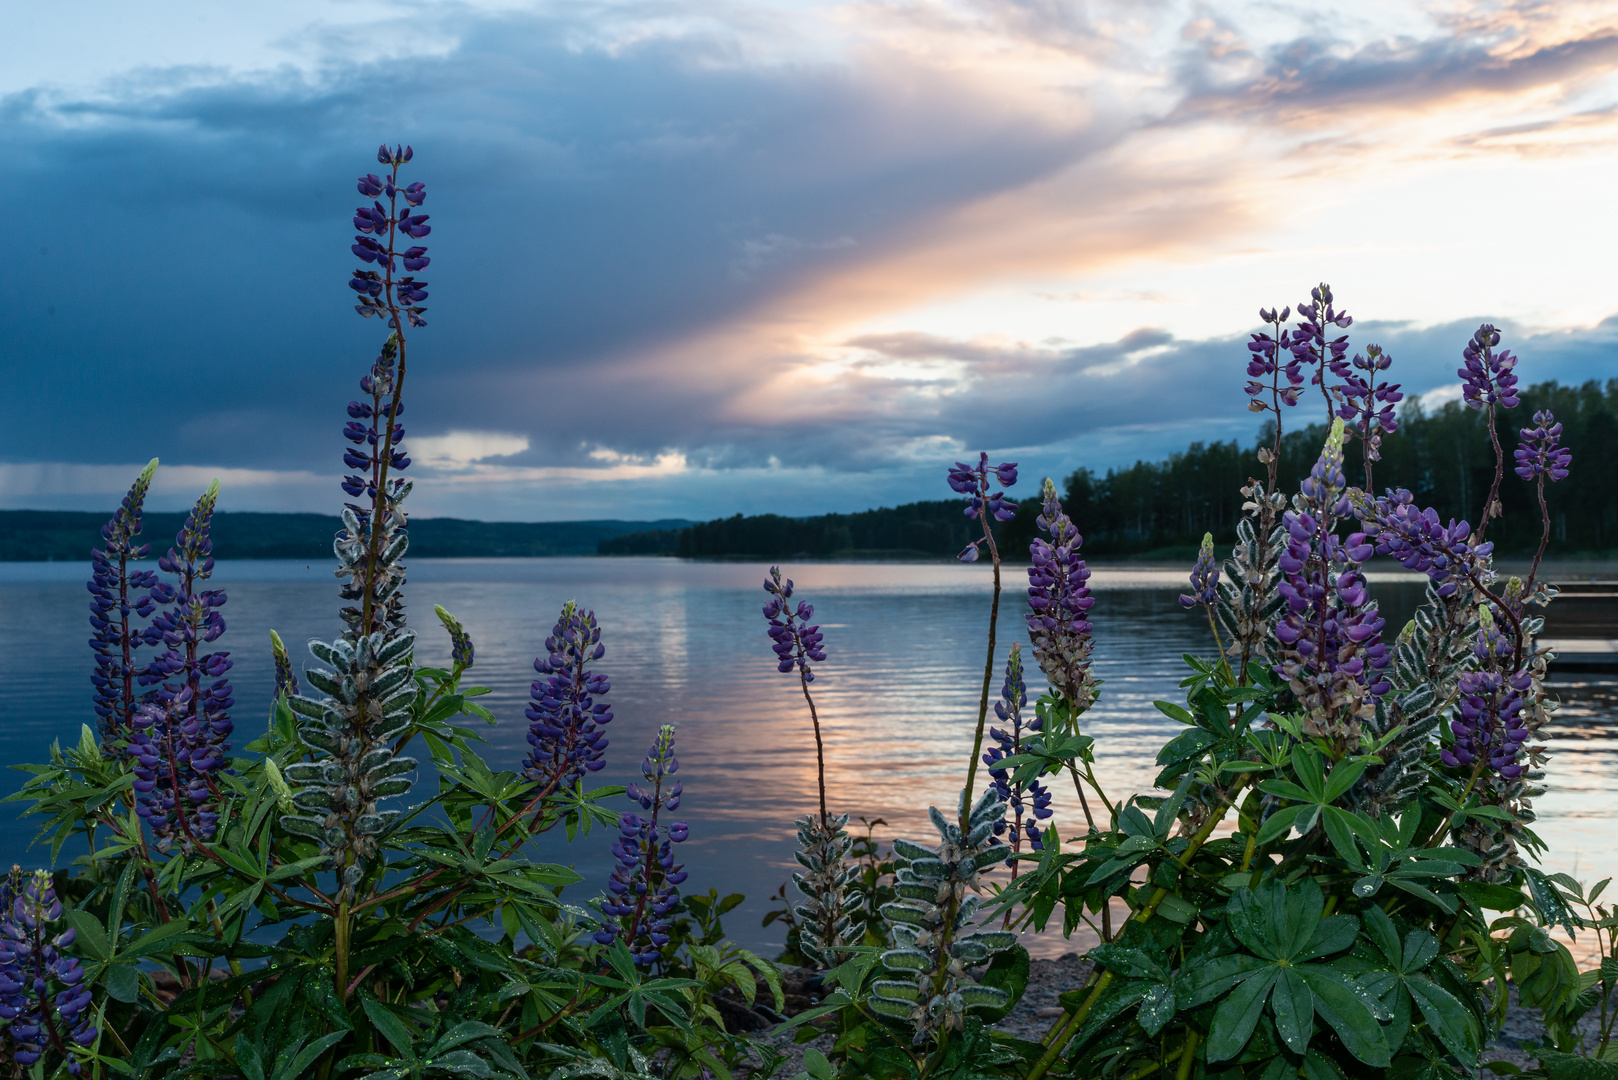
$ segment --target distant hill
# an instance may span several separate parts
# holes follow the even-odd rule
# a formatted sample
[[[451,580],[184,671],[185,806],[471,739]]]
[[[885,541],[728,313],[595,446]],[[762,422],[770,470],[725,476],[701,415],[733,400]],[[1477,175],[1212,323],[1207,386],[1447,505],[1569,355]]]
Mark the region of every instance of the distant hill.
[[[922,559],[956,556],[972,538],[981,536],[981,526],[963,515],[964,504],[958,500],[939,500],[845,514],[835,513],[800,519],[771,514],[751,516],[737,515],[679,529],[659,529],[636,532],[601,541],[600,554],[661,554],[692,558],[788,558],[792,557]]]
[[[639,522],[611,520],[536,523],[471,521],[451,518],[415,518],[410,523],[412,557],[538,557],[595,554],[602,541],[632,533],[681,530],[693,523],[680,519]],[[331,556],[333,536],[340,526],[338,517],[315,514],[222,512],[215,515],[213,533],[215,556],[222,559],[323,558]],[[111,513],[15,510],[0,512],[0,561],[87,561],[92,548],[101,545],[100,529]],[[185,513],[146,513],[141,538],[159,552],[166,550],[185,521]]]

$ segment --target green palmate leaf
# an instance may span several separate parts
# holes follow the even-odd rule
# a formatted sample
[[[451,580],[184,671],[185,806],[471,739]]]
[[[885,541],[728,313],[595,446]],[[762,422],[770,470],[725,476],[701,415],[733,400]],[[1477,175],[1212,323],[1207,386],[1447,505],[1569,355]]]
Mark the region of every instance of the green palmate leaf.
[[[1251,1037],[1279,974],[1279,969],[1267,965],[1257,973],[1247,977],[1220,1003],[1213,1020],[1206,1048],[1206,1057],[1211,1062],[1227,1060],[1241,1053]]]
[[[1296,1053],[1305,1053],[1313,1032],[1315,1008],[1311,988],[1297,969],[1288,967],[1278,970],[1271,996],[1271,1008],[1277,1032],[1285,1043]]]
[[[1316,1012],[1332,1027],[1347,1049],[1361,1061],[1374,1067],[1387,1067],[1391,1062],[1391,1056],[1381,1027],[1345,976],[1322,965],[1310,965],[1300,970],[1300,974],[1314,995]]]
[[[1406,977],[1405,986],[1428,1026],[1451,1053],[1464,1062],[1474,1062],[1482,1048],[1479,1031],[1472,1013],[1446,990],[1424,976],[1419,974]]]

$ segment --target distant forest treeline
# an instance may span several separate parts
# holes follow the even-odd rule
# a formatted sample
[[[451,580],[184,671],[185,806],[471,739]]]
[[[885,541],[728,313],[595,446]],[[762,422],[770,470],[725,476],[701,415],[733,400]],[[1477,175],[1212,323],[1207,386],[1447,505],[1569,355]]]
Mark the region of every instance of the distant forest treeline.
[[[1274,442],[1272,426],[1247,447],[1231,442],[1196,443],[1162,461],[1137,463],[1101,476],[1082,468],[1065,479],[1063,504],[1085,537],[1085,552],[1100,556],[1170,555],[1195,546],[1208,531],[1221,543],[1232,542],[1241,504],[1240,488],[1250,476],[1263,474],[1254,449]],[[1602,554],[1618,550],[1618,379],[1572,387],[1541,383],[1522,393],[1520,406],[1501,415],[1499,427],[1508,470],[1500,494],[1508,514],[1490,533],[1503,552],[1531,551],[1540,534],[1533,487],[1510,472],[1511,455],[1536,409],[1551,408],[1565,427],[1564,442],[1575,455],[1571,477],[1547,488],[1553,527],[1551,550],[1564,554]],[[673,554],[685,557],[942,557],[956,554],[978,527],[962,516],[962,502],[951,499],[862,512],[796,519],[776,515],[736,516],[677,529],[629,534],[601,541],[602,554]],[[1421,505],[1433,505],[1445,519],[1462,517],[1476,525],[1493,474],[1494,458],[1482,415],[1454,401],[1429,414],[1413,399],[1402,408],[1399,431],[1383,439],[1382,460],[1373,467],[1375,488],[1408,487]],[[1316,393],[1286,413],[1293,424],[1311,416],[1316,423],[1284,432],[1279,473],[1284,490],[1293,491],[1318,457],[1325,434],[1325,402]],[[1038,479],[1027,474],[1012,494],[1022,500],[1018,517],[997,527],[1003,549],[1021,554],[1035,533]],[[1349,483],[1364,484],[1360,445],[1350,442],[1345,455]]]
[[[692,523],[675,519],[652,522],[598,521],[536,523],[483,522],[446,518],[417,518],[410,521],[411,557],[523,557],[595,554],[602,540],[627,533],[681,528]],[[222,512],[215,515],[212,532],[215,557],[226,559],[262,558],[323,559],[332,557],[332,538],[341,525],[337,517],[314,514]],[[101,546],[100,530],[111,512],[0,511],[0,561],[87,561],[92,547]],[[145,513],[141,540],[151,544],[156,554],[167,550],[185,520],[185,513]]]

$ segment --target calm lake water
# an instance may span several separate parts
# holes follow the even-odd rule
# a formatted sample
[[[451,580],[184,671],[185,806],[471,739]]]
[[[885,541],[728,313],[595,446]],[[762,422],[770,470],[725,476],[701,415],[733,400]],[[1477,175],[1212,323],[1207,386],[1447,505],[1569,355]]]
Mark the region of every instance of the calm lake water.
[[[793,819],[816,806],[812,733],[796,678],[776,672],[761,612],[766,565],[647,559],[556,558],[528,560],[416,560],[408,592],[426,663],[447,663],[448,642],[430,611],[435,602],[460,616],[478,646],[472,681],[493,687],[485,702],[501,721],[486,731],[492,765],[515,769],[526,752],[524,708],[536,656],[563,602],[572,599],[597,612],[608,653],[598,665],[612,680],[611,750],[600,782],[629,783],[659,724],[675,723],[691,838],[679,849],[692,875],[686,889],[744,892],[748,901],[727,919],[727,931],[740,942],[767,950],[779,944],[779,927],[759,928],[770,895],[792,872]],[[887,821],[876,834],[930,841],[927,806],[954,807],[971,743],[984,654],[991,572],[980,564],[808,564],[786,567],[824,628],[829,659],[813,683],[827,745],[829,797],[834,810]],[[1088,719],[1104,784],[1116,798],[1150,788],[1156,749],[1180,728],[1153,708],[1154,699],[1180,700],[1181,653],[1210,651],[1206,623],[1176,605],[1185,571],[1101,567],[1094,573],[1097,672],[1106,685]],[[44,761],[52,740],[71,741],[91,719],[85,566],[0,563],[0,672],[6,689],[0,755],[7,762]],[[1552,847],[1546,866],[1591,881],[1618,872],[1618,796],[1613,790],[1618,771],[1618,685],[1580,680],[1557,684],[1564,704],[1550,733],[1555,755],[1539,828]],[[233,654],[238,747],[262,729],[273,683],[268,630],[276,628],[298,657],[300,642],[336,633],[337,591],[327,565],[267,561],[218,564],[215,581],[229,591],[225,645]],[[575,865],[597,889],[610,868],[610,832],[598,831],[571,846],[553,842],[542,856]],[[996,682],[1011,640],[1025,641],[1022,568],[1006,568]],[[1373,585],[1395,629],[1421,597],[1420,579],[1373,575]],[[27,849],[31,827],[0,830],[0,864],[39,862],[47,852]],[[1057,820],[1065,828],[1083,821],[1070,787],[1055,784]],[[1071,947],[1053,933],[1036,950],[1051,955]],[[22,776],[6,772],[1,794],[17,790]],[[1030,666],[1030,699],[1043,689]]]

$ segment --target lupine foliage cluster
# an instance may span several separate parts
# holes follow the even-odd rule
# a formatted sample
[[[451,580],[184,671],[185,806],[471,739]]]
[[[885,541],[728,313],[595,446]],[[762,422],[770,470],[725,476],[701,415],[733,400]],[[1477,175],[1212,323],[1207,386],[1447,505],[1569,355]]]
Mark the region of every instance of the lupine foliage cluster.
[[[1557,593],[1537,572],[1503,580],[1492,565],[1518,363],[1486,324],[1463,349],[1466,403],[1484,418],[1495,469],[1473,525],[1368,482],[1397,429],[1385,352],[1350,353],[1349,318],[1323,284],[1296,310],[1264,310],[1249,349],[1247,397],[1274,427],[1244,486],[1236,549],[1221,567],[1205,540],[1181,603],[1208,619],[1212,655],[1186,658],[1185,700],[1156,704],[1185,728],[1159,750],[1156,792],[1113,797],[1099,780],[1085,717],[1105,695],[1093,668],[1092,595],[1077,522],[1048,478],[1041,488],[1021,617],[1047,689],[1032,705],[1023,649],[998,646],[1004,540],[1018,464],[955,463],[946,476],[971,531],[961,561],[988,561],[993,585],[971,752],[955,806],[930,809],[927,841],[850,836],[811,684],[831,654],[811,605],[772,567],[763,611],[778,673],[797,676],[815,742],[819,808],[797,820],[797,902],[781,889],[790,953],[815,968],[822,1001],[786,1021],[779,969],[727,941],[719,917],[741,898],[685,894],[675,728],[660,728],[633,787],[585,786],[609,754],[610,634],[587,608],[568,602],[534,664],[526,758],[503,770],[483,758],[473,638],[442,606],[448,666],[421,663],[406,601],[409,528],[403,416],[410,336],[425,325],[426,185],[400,179],[412,149],[379,147],[380,172],[358,178],[356,310],[385,331],[343,428],[342,529],[335,535],[336,631],[301,668],[272,633],[277,690],[261,735],[241,743],[210,537],[219,484],[205,490],[154,573],[143,568],[142,509],[157,462],[144,469],[104,531],[89,579],[94,729],[37,767],[20,795],[56,862],[70,839],[83,851],[64,870],[14,871],[0,884],[0,1064],[20,1076],[327,1078],[724,1078],[782,1072],[782,1033],[833,1045],[804,1051],[802,1079],[1021,1078],[1472,1076],[1506,1012],[1508,980],[1548,1021],[1540,1062],[1551,1078],[1618,1075],[1618,915],[1570,878],[1538,870],[1533,804],[1549,784],[1543,611]],[[1026,992],[1031,965],[1018,931],[1073,934],[1086,926],[1092,972],[1038,1042],[995,1030]],[[1518,431],[1514,470],[1537,493],[1541,556],[1554,527],[1546,491],[1577,472],[1556,416],[1544,409]],[[1427,574],[1427,603],[1391,638],[1364,576],[1380,560]],[[1296,493],[1281,482],[1284,424],[1320,391],[1330,427]],[[572,842],[609,844],[616,864],[602,894],[583,898],[562,854]],[[1597,935],[1603,965],[1581,973],[1552,927]],[[1085,829],[1064,837],[1051,808],[1070,783]],[[1344,455],[1357,442],[1362,486]],[[773,1040],[745,1034],[777,1021]]]

